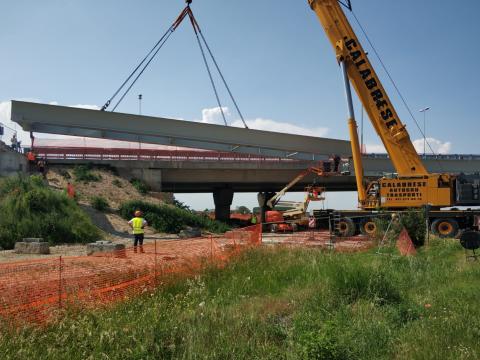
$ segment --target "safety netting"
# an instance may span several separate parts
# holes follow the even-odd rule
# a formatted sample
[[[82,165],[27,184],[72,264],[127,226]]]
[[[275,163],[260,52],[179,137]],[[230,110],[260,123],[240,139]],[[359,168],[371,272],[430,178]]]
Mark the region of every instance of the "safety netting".
[[[269,244],[289,246],[316,247],[334,250],[340,252],[353,252],[364,251],[374,246],[373,239],[365,235],[360,235],[349,237],[334,236],[327,230],[312,229],[311,231],[275,233],[265,233],[262,237],[264,244]]]
[[[228,232],[223,235],[179,240],[157,240],[139,247],[131,247],[111,253],[102,253],[91,256],[69,257],[60,257],[11,263],[0,264],[0,321],[16,325],[24,323],[46,324],[62,316],[67,311],[73,311],[88,308],[97,308],[128,299],[153,290],[158,287],[179,276],[191,276],[209,266],[224,266],[228,260],[249,248],[261,245],[261,224],[245,228]]]

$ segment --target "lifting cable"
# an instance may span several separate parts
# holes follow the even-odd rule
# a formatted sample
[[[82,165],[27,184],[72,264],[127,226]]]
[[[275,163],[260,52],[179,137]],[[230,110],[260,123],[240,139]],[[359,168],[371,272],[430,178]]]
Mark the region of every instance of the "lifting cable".
[[[138,72],[136,76],[115,105],[112,110],[113,112],[117,108],[143,73],[153,60],[169,38],[182,22],[188,14],[189,16],[207,71],[224,123],[228,126],[225,115],[212,74],[202,42],[204,45],[232,101],[238,114],[243,122],[244,127],[248,129],[246,122],[218,64],[210,48],[190,7],[192,0],[186,0],[187,5],[182,11],[176,20],[158,41],[126,79],[119,88],[105,104],[100,111],[105,111],[116,97],[134,76]]]
[[[405,98],[399,89],[391,74],[385,64],[380,55],[373,44],[365,29],[360,22],[356,15],[353,9],[351,12],[355,20],[365,37],[370,46],[374,52],[382,67],[395,89],[397,93],[415,124],[423,137],[426,138],[424,133],[416,119],[414,115]],[[433,155],[438,155],[434,151],[427,139],[426,143]],[[439,165],[442,172],[444,171],[440,163],[437,158],[436,161]]]
[[[198,36],[199,34],[211,58],[230,97],[236,109],[236,110],[244,125],[244,127],[248,129],[246,122],[232,93],[229,87],[211,50],[201,30],[199,25],[194,16],[192,11],[190,9],[189,15],[191,19],[192,25],[198,40],[202,54],[204,54],[203,48],[200,43]],[[207,66],[208,69],[208,63]],[[223,110],[222,113],[223,115]]]
[[[197,42],[199,46],[205,66],[216,98],[218,106],[220,110],[225,126],[228,126],[225,115],[215,84],[204,50],[198,34],[200,30],[198,25],[188,4],[187,6],[189,10],[188,13],[196,36]]]
[[[157,42],[154,46],[147,54],[122,84],[107,102],[105,103],[101,109],[101,111],[105,111],[114,99],[131,79],[134,75],[153,53],[153,55],[130,86],[116,105],[112,112],[117,107],[140,76],[145,70],[171,35],[181,23],[187,14],[187,8],[185,8],[176,20],[165,33]]]

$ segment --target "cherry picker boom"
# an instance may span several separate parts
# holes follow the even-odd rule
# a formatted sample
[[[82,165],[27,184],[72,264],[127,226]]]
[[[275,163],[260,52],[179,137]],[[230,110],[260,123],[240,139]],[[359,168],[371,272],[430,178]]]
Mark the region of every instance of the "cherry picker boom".
[[[431,210],[429,216],[433,232],[442,236],[453,236],[461,229],[478,229],[477,220],[480,212],[469,210],[441,210],[441,208],[460,206],[480,206],[480,175],[473,175],[438,173],[429,173],[423,164],[413,145],[405,126],[401,121],[357,36],[342,9],[342,5],[351,10],[351,1],[329,0],[308,0],[310,6],[317,15],[334,50],[343,75],[349,115],[348,124],[357,186],[360,212],[343,212],[343,226],[345,235],[352,235],[358,226],[362,232],[374,231],[374,223],[370,215],[374,210],[397,211],[428,206]],[[382,141],[398,175],[392,178],[385,177],[369,182],[365,187],[361,153],[358,138],[350,84],[351,83],[364,107],[375,130]]]

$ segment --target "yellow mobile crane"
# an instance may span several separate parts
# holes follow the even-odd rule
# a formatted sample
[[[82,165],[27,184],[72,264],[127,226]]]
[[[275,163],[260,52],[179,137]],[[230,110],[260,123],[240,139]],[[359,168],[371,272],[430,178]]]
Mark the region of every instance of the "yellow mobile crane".
[[[344,235],[352,235],[357,225],[364,234],[375,230],[374,222],[367,216],[374,210],[398,210],[428,206],[433,210],[429,214],[433,232],[442,236],[452,236],[460,229],[476,228],[476,220],[480,212],[455,210],[442,212],[441,208],[456,206],[471,206],[480,205],[479,191],[480,187],[480,175],[457,175],[442,173],[429,173],[423,164],[412,143],[405,126],[401,121],[370,61],[343,10],[342,5],[352,10],[350,0],[309,0],[309,5],[318,17],[333,47],[343,75],[349,115],[348,121],[358,194],[359,208],[363,210],[349,217],[345,211],[342,226]],[[398,174],[396,178],[382,178],[371,182],[365,187],[362,162],[353,105],[350,84],[351,83],[364,107],[375,130],[381,139]]]

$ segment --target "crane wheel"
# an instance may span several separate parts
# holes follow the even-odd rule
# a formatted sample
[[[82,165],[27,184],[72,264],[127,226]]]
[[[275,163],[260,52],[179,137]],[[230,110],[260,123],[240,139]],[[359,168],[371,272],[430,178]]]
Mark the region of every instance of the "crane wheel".
[[[378,229],[377,224],[372,220],[374,219],[366,219],[360,223],[360,230],[361,234],[373,237],[376,235]]]
[[[459,226],[457,221],[453,219],[438,219],[432,222],[431,229],[432,233],[440,237],[441,238],[454,238],[457,234],[459,230]]]
[[[337,226],[337,233],[338,233],[340,237],[350,237],[355,235],[355,224],[352,219],[348,218],[342,218],[338,221]]]

